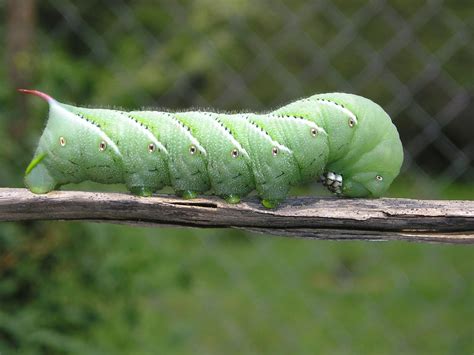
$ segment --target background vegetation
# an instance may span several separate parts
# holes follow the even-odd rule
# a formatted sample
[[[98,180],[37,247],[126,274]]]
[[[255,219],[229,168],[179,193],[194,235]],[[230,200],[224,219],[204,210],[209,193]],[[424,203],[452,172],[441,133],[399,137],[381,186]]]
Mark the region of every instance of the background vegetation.
[[[43,126],[47,108],[41,101],[19,96],[14,89],[21,86],[41,89],[64,101],[86,105],[112,105],[131,109],[138,107],[212,107],[223,110],[266,110],[295,98],[319,92],[350,91],[374,99],[389,111],[400,131],[407,152],[404,171],[389,193],[394,197],[474,199],[474,148],[473,133],[474,50],[473,46],[474,6],[470,1],[268,1],[264,0],[194,1],[70,1],[0,0],[0,10],[6,21],[0,23],[0,32],[4,39],[4,66],[0,67],[0,186],[18,187]],[[396,243],[322,242],[263,237],[230,230],[153,229],[83,223],[37,223],[0,224],[0,354],[129,354],[244,353],[267,354],[362,353],[465,354],[474,352],[474,300],[473,249],[465,247]],[[293,193],[321,194],[319,187],[309,186]],[[69,188],[103,189],[90,183]]]

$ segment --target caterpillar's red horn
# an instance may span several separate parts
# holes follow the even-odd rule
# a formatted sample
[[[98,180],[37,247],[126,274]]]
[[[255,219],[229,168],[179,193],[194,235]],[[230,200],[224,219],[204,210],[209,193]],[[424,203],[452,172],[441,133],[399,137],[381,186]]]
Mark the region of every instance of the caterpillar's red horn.
[[[51,96],[47,95],[47,94],[37,90],[23,89],[17,89],[17,91],[22,93],[34,95],[39,97],[43,99],[48,102],[54,100]]]

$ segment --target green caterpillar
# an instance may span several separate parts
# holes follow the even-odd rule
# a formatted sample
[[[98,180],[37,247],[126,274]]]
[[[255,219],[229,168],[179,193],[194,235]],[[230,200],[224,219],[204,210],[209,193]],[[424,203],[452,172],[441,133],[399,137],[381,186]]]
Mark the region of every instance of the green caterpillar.
[[[65,184],[89,180],[104,184],[124,183],[129,191],[140,196],[148,196],[166,186],[172,186],[178,196],[191,199],[208,190],[232,203],[238,203],[241,197],[255,190],[266,208],[274,208],[285,199],[291,186],[319,179],[331,192],[350,197],[378,197],[386,190],[399,172],[403,159],[403,150],[398,133],[390,118],[380,106],[365,98],[350,94],[337,93],[316,95],[286,105],[270,113],[260,114],[247,113],[233,114],[193,111],[187,112],[132,111],[126,112],[116,110],[81,108],[60,103],[41,91],[19,89],[20,91],[38,96],[46,100],[50,105],[49,117],[35,154],[25,173],[25,184],[32,192],[40,194],[54,190]]]

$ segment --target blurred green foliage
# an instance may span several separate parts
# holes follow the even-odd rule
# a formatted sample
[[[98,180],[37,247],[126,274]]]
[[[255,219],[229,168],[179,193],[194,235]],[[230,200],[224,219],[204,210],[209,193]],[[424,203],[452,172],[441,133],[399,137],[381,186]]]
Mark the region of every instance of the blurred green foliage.
[[[222,354],[404,353],[462,354],[474,351],[473,333],[474,305],[473,249],[468,247],[394,243],[327,242],[260,237],[233,230],[154,229],[84,223],[35,223],[0,224],[0,354],[187,354],[191,353]],[[291,99],[317,92],[348,89],[349,82],[360,81],[367,59],[354,42],[342,40],[345,51],[315,55],[310,43],[323,48],[340,35],[340,26],[325,10],[325,2],[276,2],[241,0],[218,2],[207,0],[170,2],[131,1],[81,1],[38,1],[34,51],[17,59],[17,66],[31,73],[30,84],[69,102],[94,105],[119,105],[123,107],[163,106],[180,108],[211,105],[220,109],[267,109]],[[22,186],[22,172],[28,163],[44,122],[46,107],[40,100],[28,100],[28,117],[22,117],[6,66],[0,71],[0,138],[1,186]],[[409,197],[474,199],[473,182],[466,180],[447,186],[441,180],[420,177],[408,170],[391,189],[392,196]],[[346,17],[358,19],[362,12],[371,18],[357,31],[373,48],[383,48],[396,32],[382,15],[383,6],[341,0],[332,2]],[[465,20],[472,19],[474,7],[451,1],[440,14],[418,28],[420,41],[432,52],[449,39],[443,11]],[[472,54],[461,49],[442,65],[460,85],[473,87]],[[387,65],[395,76],[407,83],[423,66],[421,59],[408,50],[391,57]],[[394,95],[384,86],[384,72],[358,86],[360,93],[385,105]],[[409,20],[424,5],[423,1],[390,1],[390,5],[401,19]],[[427,106],[444,105],[437,94],[425,93]],[[10,133],[19,121],[25,124],[20,141]],[[295,193],[321,193],[312,186],[298,189]],[[335,69],[344,80],[331,78],[327,66]],[[5,24],[0,23],[0,33],[5,34]],[[98,188],[87,183],[80,188]],[[293,29],[298,22],[304,31]]]
[[[1,351],[7,353],[17,348],[22,354],[49,353],[147,354],[156,353],[261,353],[276,354],[299,353],[407,353],[454,354],[465,353],[472,349],[472,324],[474,287],[472,281],[472,250],[462,247],[396,243],[318,242],[307,240],[260,237],[251,237],[236,231],[206,230],[150,229],[74,223],[43,224],[38,225],[44,237],[33,241],[29,232],[19,232],[13,225],[2,228],[2,241],[10,239],[9,254],[13,259],[7,270],[2,269],[0,327]]]

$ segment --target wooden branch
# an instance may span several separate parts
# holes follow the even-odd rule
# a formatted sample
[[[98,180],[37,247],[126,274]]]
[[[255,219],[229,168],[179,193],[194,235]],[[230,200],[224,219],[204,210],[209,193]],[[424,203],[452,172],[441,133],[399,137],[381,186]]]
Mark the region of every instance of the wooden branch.
[[[100,222],[130,224],[134,225],[204,227],[227,227],[240,228],[255,232],[294,237],[342,240],[402,240],[423,242],[474,243],[474,201],[459,201],[396,199],[391,198],[371,199],[351,199],[310,197],[290,198],[276,210],[268,210],[261,207],[257,199],[248,199],[238,205],[230,205],[216,197],[201,198],[193,200],[185,200],[170,196],[159,196],[143,198],[121,193],[103,193],[72,191],[57,191],[44,195],[35,195],[24,189],[0,188],[0,221],[61,220],[84,220]]]

